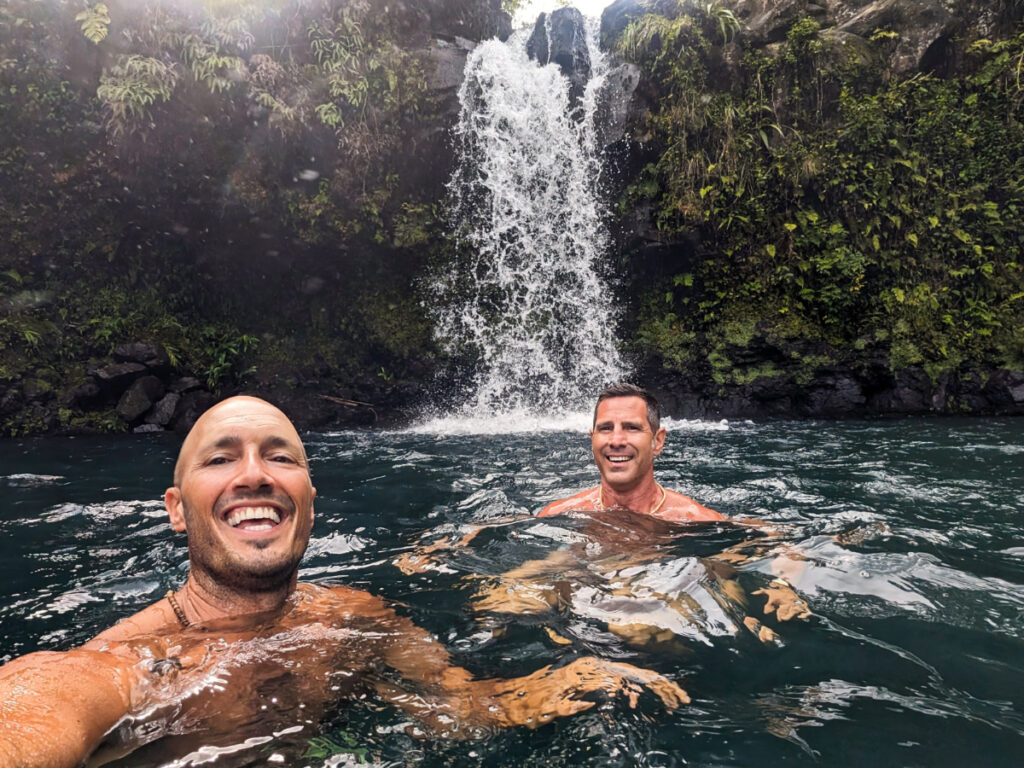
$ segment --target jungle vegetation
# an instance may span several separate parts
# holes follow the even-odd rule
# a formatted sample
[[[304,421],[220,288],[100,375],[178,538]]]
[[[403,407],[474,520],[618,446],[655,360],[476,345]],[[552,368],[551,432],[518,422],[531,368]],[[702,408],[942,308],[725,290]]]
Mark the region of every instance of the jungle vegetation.
[[[365,399],[429,380],[440,362],[417,282],[451,256],[443,194],[450,159],[445,130],[452,120],[430,85],[423,11],[408,2],[385,13],[377,0],[109,0],[10,0],[0,5],[0,244],[0,434],[71,429],[123,430],[127,426],[108,411],[81,411],[65,397],[122,343],[143,338],[163,345],[176,372],[196,377],[211,392],[298,385]],[[893,371],[917,365],[936,377],[949,370],[1024,369],[1024,289],[1021,214],[1024,203],[1024,35],[965,42],[955,71],[899,77],[886,70],[884,52],[899,31],[879,29],[867,45],[849,45],[802,17],[775,46],[750,47],[734,14],[713,0],[675,17],[641,17],[618,40],[618,53],[641,67],[656,91],[643,162],[616,203],[623,223],[648,209],[661,239],[696,244],[688,258],[664,262],[656,278],[624,285],[633,351],[674,374],[702,366],[722,386],[773,373],[771,363],[742,367],[736,359],[756,339],[779,347],[812,339],[815,352],[802,360],[808,377],[818,365],[881,358]]]
[[[424,175],[423,168],[439,142],[437,107],[425,80],[424,67],[410,19],[379,12],[373,3],[302,0],[108,3],[12,0],[0,6],[0,183],[5,213],[0,219],[0,384],[7,388],[3,432],[18,434],[43,428],[14,391],[29,381],[33,392],[60,396],[118,344],[141,338],[163,344],[177,369],[200,378],[210,389],[329,379],[338,386],[417,373],[431,354],[430,331],[409,280],[438,242],[436,207],[445,176]],[[85,415],[61,409],[59,426],[123,429],[109,414]]]
[[[661,282],[645,288],[634,342],[642,350],[658,354],[668,368],[682,371],[705,359],[719,383],[741,383],[729,350],[741,350],[755,335],[781,348],[797,340],[817,340],[823,353],[810,366],[881,354],[893,371],[917,364],[934,376],[960,367],[1024,369],[1024,272],[1022,266],[1024,191],[1024,36],[969,42],[957,74],[922,73],[898,78],[885,67],[885,47],[900,33],[880,28],[865,47],[821,30],[812,18],[798,18],[780,44],[758,48],[730,45],[741,23],[717,2],[707,2],[700,13],[643,17],[626,29],[617,47],[656,83],[660,103],[648,122],[657,151],[632,181],[619,203],[622,216],[644,205],[651,207],[657,230],[668,240],[698,235],[697,253],[683,268],[668,266]]]

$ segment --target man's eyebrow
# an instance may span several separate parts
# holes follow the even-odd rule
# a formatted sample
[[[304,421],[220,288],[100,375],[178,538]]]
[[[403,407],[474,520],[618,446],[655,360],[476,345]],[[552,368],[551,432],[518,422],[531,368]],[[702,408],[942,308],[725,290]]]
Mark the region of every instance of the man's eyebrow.
[[[274,435],[264,439],[260,446],[263,448],[292,448],[296,447],[294,442],[290,441],[286,438],[278,435]]]
[[[241,444],[242,440],[239,436],[231,435],[222,437],[211,445],[210,445],[208,449],[220,449],[232,447],[235,447]]]

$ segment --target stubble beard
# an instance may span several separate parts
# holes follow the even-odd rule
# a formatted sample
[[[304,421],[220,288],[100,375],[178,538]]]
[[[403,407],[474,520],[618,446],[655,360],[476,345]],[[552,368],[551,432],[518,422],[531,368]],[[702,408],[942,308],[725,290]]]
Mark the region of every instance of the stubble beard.
[[[223,549],[211,532],[219,518],[215,510],[214,517],[206,525],[189,527],[191,531],[202,530],[200,535],[190,534],[188,540],[190,567],[193,573],[212,588],[239,593],[255,593],[260,594],[276,592],[289,587],[295,576],[306,547],[293,556],[290,552],[273,559],[269,556],[239,557],[237,552]],[[257,554],[271,546],[270,540],[257,540],[245,544]],[[183,498],[182,502],[186,521],[195,520],[195,514]],[[245,497],[254,500],[273,498],[268,495]]]

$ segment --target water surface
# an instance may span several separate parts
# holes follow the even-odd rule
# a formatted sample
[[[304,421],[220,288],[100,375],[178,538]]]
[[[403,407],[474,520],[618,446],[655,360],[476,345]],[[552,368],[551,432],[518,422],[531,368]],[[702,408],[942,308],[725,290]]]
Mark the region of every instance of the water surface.
[[[593,546],[594,531],[574,520],[529,520],[546,502],[594,483],[586,435],[573,431],[462,435],[431,431],[312,434],[307,439],[318,496],[314,535],[301,574],[302,580],[351,584],[385,596],[444,643],[458,662],[481,676],[522,674],[589,653],[650,667],[680,682],[694,703],[670,714],[649,694],[632,710],[621,700],[601,701],[593,710],[532,731],[519,728],[465,743],[409,736],[407,715],[372,700],[341,702],[310,726],[296,708],[294,721],[267,723],[258,738],[181,754],[169,736],[118,762],[124,765],[255,765],[481,765],[908,765],[1014,765],[1024,759],[1024,545],[1021,539],[1024,439],[1016,420],[919,420],[874,422],[672,423],[658,479],[726,514],[769,520],[809,559],[799,587],[817,614],[807,623],[766,622],[780,633],[781,644],[762,645],[728,613],[709,609],[669,642],[638,648],[608,630],[607,619],[588,607],[577,583],[573,599],[556,611],[518,618],[474,611],[474,596],[502,572],[560,549]],[[0,555],[0,656],[4,661],[33,650],[69,648],[160,597],[187,576],[185,539],[169,530],[160,501],[177,445],[172,437],[8,441],[0,445],[0,532],[7,544]],[[682,578],[704,558],[749,537],[749,530],[706,524],[656,532],[662,554],[645,562],[644,583],[689,593],[696,605],[715,588],[713,577]],[[406,577],[391,563],[424,535],[434,541],[474,524],[517,520],[488,528],[465,548],[442,555],[436,568]],[[736,581],[747,595],[770,580],[768,559],[741,566]],[[593,594],[610,594],[612,587],[595,569],[577,576]],[[748,610],[759,615],[759,598],[750,596]]]

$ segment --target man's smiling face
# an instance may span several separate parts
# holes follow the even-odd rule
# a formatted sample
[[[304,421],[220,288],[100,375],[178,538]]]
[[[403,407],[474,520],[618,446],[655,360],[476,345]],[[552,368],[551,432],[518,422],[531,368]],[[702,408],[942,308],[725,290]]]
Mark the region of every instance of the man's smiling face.
[[[635,396],[609,398],[600,402],[596,410],[594,426],[590,433],[595,460],[605,484],[618,491],[627,491],[636,487],[648,476],[653,477],[653,460],[663,449],[666,429],[662,428],[653,434],[648,418],[646,403],[642,398]]]
[[[217,405],[199,419],[182,447],[175,473],[175,486],[166,491],[165,500],[173,529],[188,532],[191,565],[221,585],[256,591],[279,588],[294,577],[309,540],[313,519],[313,503],[316,493],[311,483],[305,452],[297,432],[281,411],[260,399],[237,396]]]

